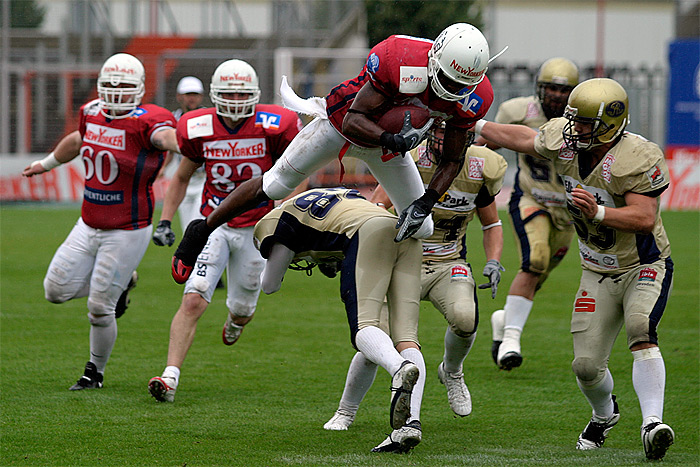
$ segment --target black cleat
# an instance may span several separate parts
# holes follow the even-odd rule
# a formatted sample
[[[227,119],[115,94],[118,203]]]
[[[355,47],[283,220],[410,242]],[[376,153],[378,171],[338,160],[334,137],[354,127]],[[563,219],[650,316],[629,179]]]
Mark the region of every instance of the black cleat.
[[[72,391],[87,389],[99,389],[103,387],[103,375],[98,372],[97,371],[95,364],[91,362],[87,362],[85,368],[84,375],[73,385],[68,389]]]

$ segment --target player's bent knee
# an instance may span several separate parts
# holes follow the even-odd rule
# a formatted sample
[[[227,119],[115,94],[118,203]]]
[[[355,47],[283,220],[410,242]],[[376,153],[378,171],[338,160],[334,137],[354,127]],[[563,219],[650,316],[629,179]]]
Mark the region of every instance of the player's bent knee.
[[[116,319],[114,313],[110,314],[100,315],[93,314],[91,311],[87,315],[91,325],[98,327],[107,327],[111,325]]]
[[[69,294],[65,293],[64,289],[58,284],[46,278],[44,281],[45,299],[52,303],[63,303],[67,301],[72,298]]]
[[[546,272],[549,266],[551,251],[548,244],[540,242],[537,242],[531,246],[530,263],[527,271],[538,274],[542,274]]]
[[[625,321],[626,330],[628,337],[628,342],[640,343],[640,342],[649,342],[649,332],[650,324],[648,316],[646,314],[638,313],[631,313]]]
[[[605,368],[598,365],[596,361],[587,357],[576,357],[572,363],[572,369],[577,378],[584,384],[589,385],[594,385],[605,376]]]
[[[87,307],[90,314],[97,316],[113,314],[115,310],[116,303],[111,304],[107,301],[105,296],[99,294],[95,294],[97,295],[88,298],[87,303]]]
[[[279,180],[279,176],[271,171],[264,173],[262,181],[262,190],[271,200],[280,200],[286,197],[292,193],[295,187],[288,187]]]

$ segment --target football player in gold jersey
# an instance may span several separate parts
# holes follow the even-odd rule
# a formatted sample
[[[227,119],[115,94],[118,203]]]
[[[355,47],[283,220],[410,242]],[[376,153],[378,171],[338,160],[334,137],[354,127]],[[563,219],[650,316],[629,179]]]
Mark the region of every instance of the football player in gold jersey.
[[[495,203],[495,196],[501,188],[507,164],[501,155],[485,147],[469,146],[466,163],[447,191],[431,211],[436,225],[433,234],[423,241],[423,259],[421,273],[421,299],[431,301],[448,322],[444,340],[444,357],[437,370],[439,380],[446,386],[449,404],[456,415],[467,416],[472,412],[471,396],[464,381],[462,365],[474,342],[478,321],[478,311],[475,280],[470,266],[466,259],[466,229],[476,212],[482,225],[484,250],[488,261],[484,271],[490,282],[486,285],[495,297],[501,270],[500,260],[503,243],[503,234]],[[360,403],[376,376],[376,367],[359,353],[352,360],[339,406],[335,414],[323,427],[328,430],[346,430],[353,422]],[[423,180],[427,185],[437,167],[442,145],[443,128],[436,128],[430,131],[428,142],[411,151]],[[376,450],[393,450],[402,434],[395,430]],[[378,188],[379,196],[374,196],[373,200],[389,203],[387,196]],[[419,418],[419,412],[412,415]]]
[[[583,272],[574,303],[571,325],[574,348],[573,370],[579,387],[593,409],[592,418],[579,437],[576,448],[585,450],[600,448],[612,427],[618,422],[620,415],[613,391],[613,379],[608,368],[608,362],[613,344],[623,325],[626,329],[628,346],[633,356],[632,379],[642,412],[641,438],[647,459],[661,459],[675,439],[673,429],[662,421],[665,383],[665,366],[658,344],[657,329],[671,291],[673,271],[669,242],[660,216],[659,196],[669,185],[670,179],[663,152],[657,145],[636,134],[624,131],[629,120],[628,97],[623,87],[612,79],[598,78],[585,81],[576,86],[569,97],[564,117],[551,120],[536,131],[521,125],[506,125],[483,121],[477,123],[476,129],[486,139],[513,150],[551,160],[566,189],[567,205],[574,222]]]
[[[392,377],[392,400],[390,412],[391,427],[403,433],[396,450],[403,452],[410,450],[422,440],[420,421],[412,417],[413,408],[420,406],[425,380],[425,364],[419,347],[417,330],[419,309],[421,241],[410,238],[399,243],[394,241],[397,217],[363,198],[356,190],[319,188],[307,191],[285,202],[262,218],[255,227],[254,238],[262,256],[268,260],[262,277],[262,290],[268,294],[279,290],[286,269],[294,261],[305,260],[313,264],[342,260],[341,273],[341,297],[345,305],[353,345],[367,360],[386,369]],[[388,300],[391,337],[378,326],[385,296]]]
[[[508,371],[521,365],[523,359],[520,344],[521,334],[533,305],[534,296],[554,268],[559,264],[569,249],[574,233],[571,217],[566,208],[566,198],[563,184],[557,176],[551,162],[522,153],[517,153],[518,168],[509,205],[509,211],[521,262],[520,269],[511,283],[504,308],[493,313],[491,317],[493,336],[492,354],[494,361],[499,367]],[[579,81],[578,67],[568,59],[556,57],[544,62],[538,72],[536,82],[536,94],[507,100],[500,105],[494,120],[499,123],[524,125],[536,129],[551,119],[563,116],[568,96]],[[497,145],[480,138],[478,144],[486,143],[491,149],[498,149]]]

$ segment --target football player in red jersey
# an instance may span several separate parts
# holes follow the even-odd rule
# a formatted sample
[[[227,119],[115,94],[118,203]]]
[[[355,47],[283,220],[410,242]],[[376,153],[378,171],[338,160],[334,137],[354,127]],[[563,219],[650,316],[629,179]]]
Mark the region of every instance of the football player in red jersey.
[[[183,157],[167,190],[159,228],[154,238],[157,244],[173,245],[175,237],[170,227],[170,222],[185,195],[190,179],[200,166],[204,167],[206,178],[199,209],[203,216],[210,214],[226,196],[247,180],[264,174],[281,155],[302,127],[301,121],[295,112],[276,105],[259,104],[260,92],[257,75],[253,67],[244,61],[233,59],[219,65],[212,76],[209,96],[216,107],[189,111],[180,118],[177,128],[177,138]],[[203,314],[212,298],[217,283],[226,268],[228,287],[227,303],[228,311],[222,334],[223,343],[230,346],[237,341],[244,327],[253,317],[261,287],[260,277],[266,263],[253,243],[253,230],[255,223],[274,207],[273,202],[268,199],[240,216],[231,219],[212,233],[196,263],[196,271],[187,281],[181,306],[172,320],[166,369],[160,377],[154,377],[149,382],[149,392],[159,401],[173,401],[183,362],[193,341],[198,319]]]
[[[384,188],[401,216],[397,225],[396,242],[409,237],[425,238],[432,233],[433,225],[430,212],[434,204],[450,185],[461,167],[469,140],[467,132],[488,110],[493,100],[493,90],[485,74],[490,60],[488,43],[479,30],[471,25],[459,22],[446,28],[435,41],[400,35],[392,36],[376,45],[370,52],[366,63],[359,75],[336,86],[325,98],[298,99],[283,78],[281,91],[286,107],[317,117],[301,131],[270,171],[239,186],[203,221],[192,221],[173,258],[172,273],[177,282],[184,282],[190,275],[198,254],[206,243],[209,234],[220,225],[267,200],[284,198],[309,175],[335,158],[346,156],[359,158],[367,163],[372,174]],[[446,120],[445,154],[426,191],[414,163],[402,155],[419,144],[432,124],[439,120]],[[405,104],[413,104],[429,109],[433,118],[422,128],[412,128],[409,122],[397,135],[387,132],[376,123],[381,115],[391,108]]]
[[[178,151],[174,118],[171,112],[156,105],[140,103],[145,91],[145,72],[142,63],[132,55],[119,53],[107,59],[100,70],[97,82],[98,99],[86,103],[80,110],[79,129],[65,136],[46,158],[32,163],[22,174],[28,177],[43,173],[80,155],[85,167],[85,184],[81,215],[68,237],[55,253],[44,280],[45,298],[51,302],[58,303],[87,296],[88,316],[90,323],[90,358],[85,367],[85,373],[70,390],[102,388],[104,371],[117,337],[116,319],[125,308],[127,291],[135,285],[136,269],[146,251],[152,232],[152,216],[155,203],[152,185],[163,163],[166,150]]]

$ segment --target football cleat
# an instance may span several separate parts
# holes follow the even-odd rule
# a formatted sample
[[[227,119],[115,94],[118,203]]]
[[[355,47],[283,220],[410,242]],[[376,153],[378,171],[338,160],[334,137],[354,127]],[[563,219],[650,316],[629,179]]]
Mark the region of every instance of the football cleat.
[[[576,449],[583,450],[589,450],[601,448],[611,429],[618,423],[620,416],[618,405],[616,401],[616,396],[612,395],[613,406],[613,414],[606,420],[602,422],[598,421],[593,416],[579,437],[576,445]]]
[[[467,416],[472,412],[472,404],[470,394],[463,378],[463,372],[454,373],[450,373],[444,370],[443,364],[445,363],[441,362],[438,367],[438,377],[440,382],[446,387],[449,404],[454,413],[462,417]]]
[[[240,326],[233,323],[232,319],[229,313],[222,332],[222,339],[224,344],[228,346],[233,345],[239,338],[245,326]]]
[[[505,311],[501,309],[493,312],[491,316],[492,340],[492,345],[491,352],[494,363],[498,366],[498,351],[503,339],[505,319]]]
[[[406,453],[420,443],[422,439],[422,431],[420,421],[414,420],[398,429],[393,430],[391,434],[381,443],[372,449],[371,452],[383,452]]]
[[[149,392],[158,402],[173,402],[177,384],[175,378],[163,376],[164,377],[154,377],[149,380],[148,387]]]
[[[339,409],[335,413],[331,419],[323,425],[324,430],[336,431],[340,431],[347,430],[354,420],[355,415],[343,410]]]
[[[103,387],[103,375],[98,372],[94,363],[89,361],[85,365],[84,375],[73,385],[68,389],[72,391],[87,389],[99,389]]]
[[[392,397],[390,409],[390,423],[393,429],[401,428],[406,422],[410,415],[411,396],[412,390],[417,381],[419,374],[418,367],[410,361],[405,360],[393,376],[391,389]]]
[[[671,427],[659,421],[655,421],[642,427],[641,432],[641,436],[646,456],[649,460],[659,460],[663,458],[667,450],[674,442],[675,434]]]
[[[520,333],[514,330],[508,329],[504,333],[504,337],[498,349],[497,356],[497,364],[499,368],[508,371],[521,366],[523,359],[521,352],[519,337]]]
[[[120,318],[124,313],[128,307],[130,303],[129,292],[136,287],[138,279],[138,275],[137,271],[133,271],[131,278],[126,289],[122,293],[119,298],[117,304],[115,308],[115,319]]]

